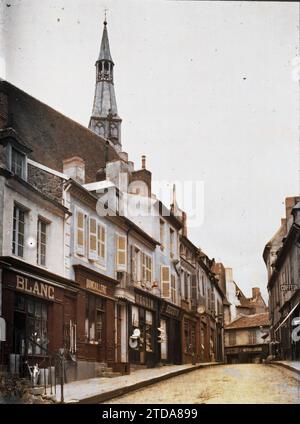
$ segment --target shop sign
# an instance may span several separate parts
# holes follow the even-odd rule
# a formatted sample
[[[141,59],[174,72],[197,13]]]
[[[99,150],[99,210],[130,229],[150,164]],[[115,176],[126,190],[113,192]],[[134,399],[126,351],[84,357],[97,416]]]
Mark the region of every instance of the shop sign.
[[[20,291],[40,297],[51,300],[55,300],[55,290],[53,286],[38,281],[32,280],[22,276],[17,275],[17,278],[16,289]]]
[[[150,298],[143,296],[139,294],[135,294],[135,303],[146,308],[153,309],[154,309],[154,301]]]
[[[226,348],[226,354],[230,354],[247,353],[258,352],[262,352],[263,348],[261,347],[245,347],[243,348]]]
[[[86,279],[86,289],[90,290],[98,294],[103,295],[107,295],[107,286],[104,286],[106,285],[94,281],[89,279]]]
[[[165,304],[162,309],[162,313],[169,316],[173,318],[177,318],[178,319],[180,314],[180,310],[176,308],[171,305],[167,304]]]

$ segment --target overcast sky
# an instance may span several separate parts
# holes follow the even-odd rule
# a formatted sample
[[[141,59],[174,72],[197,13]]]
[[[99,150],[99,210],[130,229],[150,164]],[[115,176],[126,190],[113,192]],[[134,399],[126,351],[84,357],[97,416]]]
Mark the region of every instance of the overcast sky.
[[[112,56],[115,63],[115,85],[119,114],[122,118],[122,145],[139,168],[141,154],[147,155],[147,167],[152,171],[154,180],[204,181],[204,220],[201,226],[190,229],[189,237],[210,256],[234,269],[234,279],[249,296],[251,286],[256,285],[265,290],[267,281],[262,255],[263,247],[277,229],[284,212],[284,197],[298,194],[299,136],[299,85],[295,77],[295,68],[299,51],[299,3],[273,2],[210,2],[146,0],[3,0],[1,23],[5,22],[1,37],[6,43],[6,62],[0,62],[2,76],[35,97],[84,125],[88,125],[94,95],[95,73],[94,65],[100,46],[104,9],[108,8],[108,29]]]

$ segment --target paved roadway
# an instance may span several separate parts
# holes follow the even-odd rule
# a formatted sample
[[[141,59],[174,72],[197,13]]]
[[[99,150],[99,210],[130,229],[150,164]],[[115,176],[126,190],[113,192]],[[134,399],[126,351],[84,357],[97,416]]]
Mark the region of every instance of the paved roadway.
[[[174,377],[170,379],[106,402],[106,404],[136,404],[141,403],[145,404],[190,403],[194,404],[211,403],[281,403],[300,404],[300,382],[290,376],[289,372],[284,369],[273,366],[261,364],[239,364],[235,365],[225,365],[197,370],[180,376]]]

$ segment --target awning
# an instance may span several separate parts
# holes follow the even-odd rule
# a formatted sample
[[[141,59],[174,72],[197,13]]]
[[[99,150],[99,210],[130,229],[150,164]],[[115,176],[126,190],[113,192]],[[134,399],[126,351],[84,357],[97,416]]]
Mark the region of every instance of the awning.
[[[282,322],[280,324],[274,332],[277,332],[279,329],[286,321],[298,306],[299,306],[300,302],[300,300],[292,309]]]

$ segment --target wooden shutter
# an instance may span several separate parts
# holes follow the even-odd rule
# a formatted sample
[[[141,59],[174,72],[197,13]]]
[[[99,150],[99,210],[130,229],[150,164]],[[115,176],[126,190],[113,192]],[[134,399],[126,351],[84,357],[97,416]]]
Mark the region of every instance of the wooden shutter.
[[[170,268],[167,266],[161,266],[161,287],[162,297],[165,298],[170,298]]]
[[[97,254],[97,222],[95,218],[91,218],[90,216],[89,221],[89,259],[96,260],[98,255]]]
[[[76,216],[76,252],[81,255],[85,255],[85,215],[82,211],[78,210],[77,209]]]
[[[103,225],[99,224],[98,223],[97,232],[97,251],[99,259],[103,262],[105,262],[106,256],[106,229]]]
[[[141,264],[142,270],[141,275],[142,273],[142,279],[141,277],[142,282],[146,282],[146,257],[144,253],[142,253],[142,259]]]
[[[122,270],[126,269],[126,237],[121,235],[117,235],[117,268]]]
[[[176,303],[176,279],[175,275],[172,274],[171,277],[171,299],[173,303]]]

